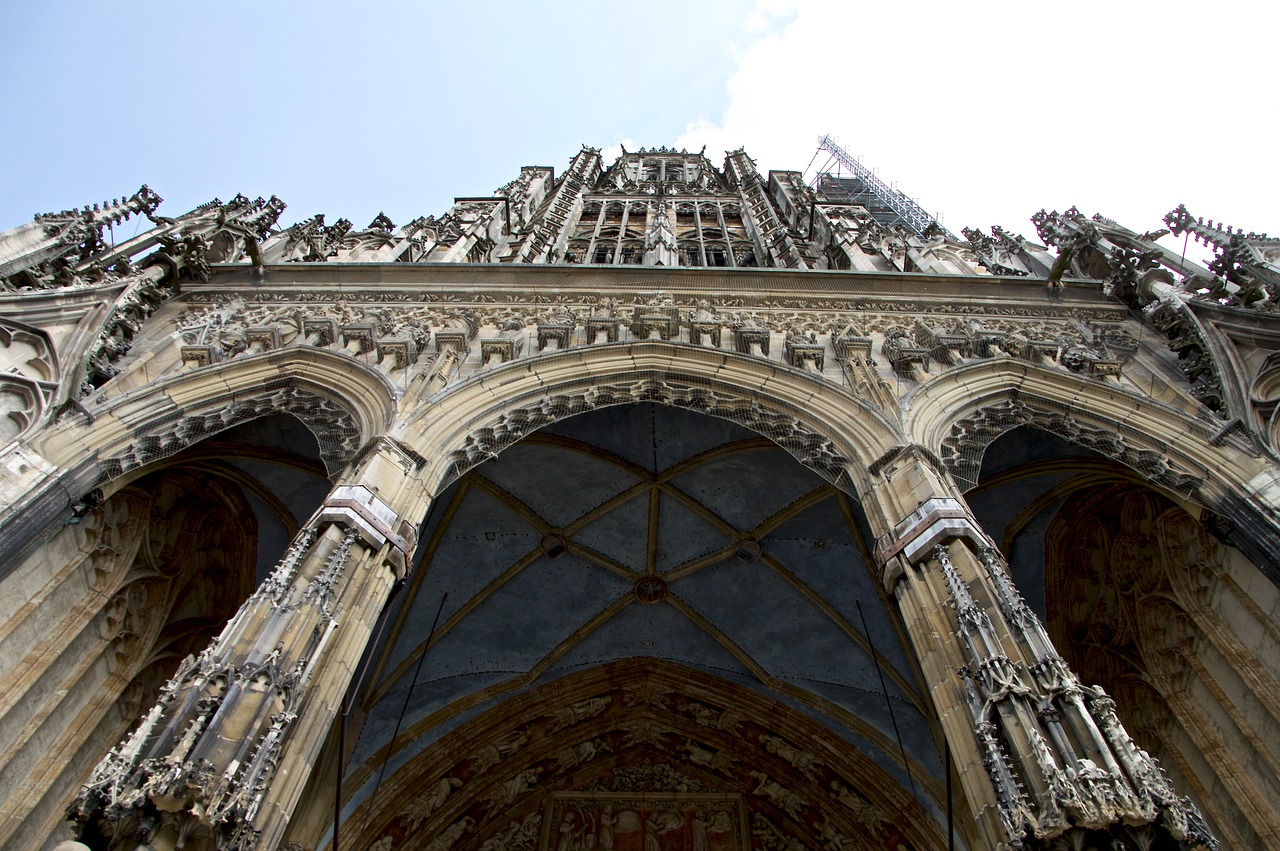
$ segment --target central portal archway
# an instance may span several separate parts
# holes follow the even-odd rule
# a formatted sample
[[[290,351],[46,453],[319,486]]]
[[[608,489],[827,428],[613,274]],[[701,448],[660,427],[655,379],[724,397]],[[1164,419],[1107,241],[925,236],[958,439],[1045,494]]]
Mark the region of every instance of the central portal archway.
[[[732,422],[654,403],[601,408],[540,429],[469,472],[442,494],[422,530],[421,562],[393,606],[347,735],[340,848],[577,849],[722,849],[771,848],[923,849],[945,847],[945,780],[927,697],[892,608],[875,577],[865,521],[857,501],[805,467],[776,444]]]

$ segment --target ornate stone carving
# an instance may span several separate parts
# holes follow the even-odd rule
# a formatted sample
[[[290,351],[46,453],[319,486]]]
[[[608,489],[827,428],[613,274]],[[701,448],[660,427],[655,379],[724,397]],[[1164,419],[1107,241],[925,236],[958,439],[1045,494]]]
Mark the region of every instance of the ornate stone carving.
[[[74,816],[81,824],[94,819],[116,832],[160,817],[186,823],[184,830],[213,835],[220,847],[249,850],[259,843],[260,828],[255,824],[311,674],[337,625],[336,587],[349,566],[356,545],[376,547],[387,540],[357,521],[333,523],[348,517],[343,499],[335,499],[333,511],[319,513],[269,579],[243,605],[218,638],[201,653],[184,661],[142,724],[96,768],[74,803]],[[272,627],[290,620],[295,631],[286,635]],[[233,723],[236,733],[228,737],[223,726]]]
[[[768,435],[800,461],[830,480],[837,480],[846,468],[847,459],[838,453],[829,440],[810,431],[793,417],[762,410],[756,402],[731,397],[721,392],[658,381],[643,380],[595,387],[578,394],[549,397],[533,406],[506,412],[496,422],[480,427],[469,436],[464,446],[450,453],[450,477],[456,477],[533,431],[564,418],[605,406],[635,402],[654,402],[688,408],[733,421]]]
[[[60,374],[57,356],[50,336],[39,328],[8,318],[0,317],[0,445],[8,443],[52,416]]]
[[[538,841],[542,819],[542,812],[536,811],[525,816],[520,821],[512,820],[506,829],[495,834],[486,840],[480,847],[480,851],[533,851]]]
[[[993,274],[1009,276],[1027,276],[1030,272],[1025,262],[1017,255],[1024,242],[1021,237],[1012,236],[997,226],[992,228],[992,236],[988,236],[977,229],[963,228],[961,232],[965,237],[981,265]]]
[[[470,762],[474,771],[481,773],[487,771],[503,759],[519,751],[528,741],[531,734],[525,730],[515,730],[488,744],[483,748],[471,755]]]
[[[794,819],[800,820],[808,804],[804,799],[791,790],[784,787],[776,780],[761,771],[752,770],[747,773],[757,781],[752,794],[765,798],[775,806],[784,811]]]
[[[691,701],[680,708],[682,712],[689,715],[698,725],[711,729],[723,730],[733,735],[739,735],[741,731],[741,725],[744,719],[741,715],[730,709],[718,711],[703,704]]]
[[[279,259],[283,262],[324,262],[337,254],[339,247],[351,229],[351,222],[341,218],[332,225],[326,226],[324,214],[318,214],[310,218],[300,222],[287,229],[281,237],[283,241],[283,253]]]
[[[93,285],[104,281],[112,274],[109,269],[117,260],[97,261],[109,252],[110,246],[103,236],[104,230],[128,220],[133,215],[151,216],[163,200],[144,185],[133,196],[57,213],[37,215],[33,224],[15,230],[0,265],[0,290],[35,290]],[[124,257],[122,274],[129,273],[128,258]]]
[[[1214,248],[1215,258],[1209,265],[1209,270],[1222,278],[1226,285],[1189,279],[1188,287],[1195,297],[1215,300],[1219,303],[1275,312],[1280,301],[1280,240],[1263,233],[1245,232],[1241,229],[1193,217],[1183,204],[1164,216],[1164,221],[1173,235],[1192,234],[1196,240]]]
[[[784,833],[762,814],[757,812],[752,814],[751,821],[751,829],[753,844],[757,844],[766,851],[809,851],[809,847],[794,837]]]
[[[118,844],[201,843],[244,848],[281,841],[257,816],[317,824],[316,811],[293,811],[332,716],[327,714],[407,553],[424,510],[400,519],[375,493],[400,493],[417,507],[458,475],[544,425],[610,404],[657,402],[727,419],[770,438],[866,505],[840,502],[851,529],[869,526],[893,538],[894,517],[941,499],[923,489],[942,480],[909,428],[930,428],[963,405],[963,382],[916,386],[979,358],[1018,358],[1044,368],[990,368],[983,381],[1024,381],[1015,399],[987,404],[955,425],[942,448],[955,481],[972,483],[989,441],[1020,424],[1046,428],[1195,498],[1201,485],[1131,424],[1193,408],[1166,379],[1173,361],[1142,337],[1129,309],[1160,297],[1148,312],[1178,355],[1193,394],[1227,421],[1214,438],[1188,427],[1197,471],[1219,461],[1265,510],[1276,478],[1228,429],[1279,432],[1266,324],[1279,295],[1275,241],[1170,213],[1170,228],[1208,239],[1220,252],[1207,279],[1191,275],[1177,294],[1168,251],[1102,217],[1039,212],[1035,226],[1059,257],[1005,231],[967,232],[967,249],[935,221],[910,222],[892,190],[863,180],[898,218],[837,192],[835,175],[808,187],[801,172],[761,174],[743,150],[729,152],[723,170],[696,154],[663,148],[626,153],[606,171],[596,150],[583,147],[563,174],[530,167],[490,198],[459,198],[445,215],[421,217],[399,229],[382,214],[361,230],[317,216],[275,233],[282,202],[237,196],[172,219],[153,216],[158,199],[149,191],[96,208],[43,217],[0,238],[0,300],[49,325],[35,355],[0,369],[0,443],[29,439],[39,449],[4,462],[29,480],[43,474],[57,517],[93,513],[85,486],[135,471],[228,427],[274,411],[295,414],[315,430],[330,473],[350,467],[370,438],[341,401],[295,370],[329,358],[264,356],[292,346],[322,348],[383,374],[389,433],[451,435],[407,453],[451,453],[410,484],[371,475],[368,501],[331,496],[212,649],[186,661],[142,726],[101,764],[77,811]],[[526,681],[497,670],[467,706],[450,696],[411,719],[417,730],[388,744],[401,772],[391,807],[354,788],[370,815],[361,845],[533,849],[540,837],[611,848],[613,823],[551,820],[544,795],[606,779],[686,792],[712,781],[755,802],[759,847],[848,849],[870,843],[924,845],[936,825],[918,813],[890,777],[805,724],[848,723],[882,759],[895,760],[867,719],[814,690],[808,717],[767,724],[806,700],[766,673],[759,680],[783,695],[767,707],[707,676],[646,680],[631,667],[609,684],[583,679],[548,699],[537,677],[569,682],[575,656],[553,656]],[[986,767],[996,804],[976,780],[976,832],[965,844],[1035,843],[1085,844],[1087,828],[1123,834],[1133,822],[1132,844],[1212,840],[1117,721],[1104,693],[1085,688],[1057,652],[960,501],[888,557],[900,593],[929,583],[909,652],[936,638],[943,652],[920,668],[944,678],[906,699],[950,691],[944,730],[969,782]],[[130,575],[111,505],[86,521],[86,584],[105,604],[87,634],[103,645],[102,669],[121,679],[122,707],[141,700],[157,669],[129,670],[151,634],[159,576]],[[1159,655],[1158,672],[1171,694],[1194,685],[1201,644],[1188,619],[1221,603],[1231,574],[1197,562],[1132,627]],[[643,574],[582,550],[621,581],[614,604],[636,618],[682,610],[696,626],[710,617],[674,584],[704,565]],[[1063,370],[1124,386],[1079,395],[1147,406],[1118,425],[1026,395],[1052,381],[1083,387]],[[656,846],[686,832],[695,851],[711,843],[710,809],[653,806],[637,829]],[[86,462],[59,430],[47,443],[38,432],[60,404],[65,423],[103,431]],[[216,375],[172,377],[242,357],[225,375],[281,374],[258,390],[229,391]],[[670,364],[604,384],[579,369],[590,360],[617,372],[638,352]],[[766,266],[768,273],[601,269],[600,257],[614,264]],[[781,572],[746,529],[736,539],[741,570]],[[135,212],[156,227],[117,246],[103,228]],[[823,432],[820,420],[881,457],[856,465]],[[652,523],[678,491],[664,480],[653,484]],[[14,321],[0,320],[4,350],[25,351]],[[314,700],[307,686],[319,665],[333,688]],[[792,585],[816,603],[827,593],[797,574]],[[536,396],[530,376],[573,389]],[[521,386],[519,404],[480,422]],[[556,269],[516,268],[564,259],[584,264]],[[817,379],[847,382],[864,405]],[[571,532],[546,528],[540,540],[565,543]],[[492,269],[449,269],[444,263],[493,263]],[[517,723],[489,713],[500,705],[521,717]],[[1126,576],[1132,559],[1118,559],[1111,576]],[[351,752],[383,754],[371,738]],[[100,328],[75,324],[96,309]],[[1252,408],[1239,400],[1253,376]],[[268,504],[284,521],[293,507]]]
[[[1000,805],[1002,822],[1014,843],[1037,842],[1086,829],[1109,829],[1121,823],[1146,824],[1161,819],[1175,839],[1194,847],[1217,848],[1211,834],[1190,827],[1203,821],[1189,800],[1177,797],[1152,758],[1136,749],[1114,716],[1104,694],[1083,689],[1053,647],[1044,628],[1018,595],[998,554],[988,548],[979,551],[982,570],[975,580],[962,577],[947,548],[938,544],[931,561],[942,569],[968,661],[963,669],[983,759]],[[1009,658],[1016,648],[1004,645],[1001,636],[1007,630],[1038,676],[1030,680],[1023,677],[1024,668]],[[996,611],[986,612],[969,585],[991,587],[997,602]],[[968,551],[959,543],[957,552],[966,557]],[[1000,629],[992,623],[999,611]]]
[[[242,398],[222,409],[204,414],[180,416],[169,423],[164,431],[146,435],[115,454],[104,458],[102,480],[107,481],[123,473],[145,465],[156,459],[166,457],[206,437],[238,424],[275,412],[288,412],[299,418],[316,434],[322,456],[330,470],[338,471],[352,459],[359,448],[360,431],[351,415],[327,398],[295,386],[265,388],[261,395]]]
[[[1163,455],[1153,450],[1131,446],[1123,430],[1084,423],[1070,413],[1034,405],[1021,398],[990,403],[953,425],[950,435],[942,441],[942,460],[961,489],[966,490],[975,486],[983,452],[990,443],[1006,431],[1026,425],[1037,427],[1104,455],[1139,471],[1150,480],[1179,492],[1195,493],[1202,483],[1202,478],[1179,470]]]
[[[617,768],[610,773],[594,781],[584,788],[588,791],[642,793],[648,791],[675,793],[708,793],[716,790],[686,774],[678,771],[667,763],[661,762],[652,764],[644,763]]]
[[[86,365],[80,392],[81,398],[90,395],[119,372],[118,364],[132,347],[134,339],[146,320],[172,291],[165,281],[165,271],[160,267],[154,266],[133,277],[117,299],[86,355]],[[174,251],[184,251],[181,246],[175,244],[170,247]]]
[[[260,197],[252,201],[242,195],[238,195],[220,211],[214,228],[208,238],[208,247],[204,260],[209,263],[233,263],[247,256],[255,267],[262,266],[262,256],[259,244],[266,240],[286,206],[280,199],[274,196],[266,200]]]
[[[1225,416],[1229,410],[1219,367],[1199,321],[1184,303],[1173,298],[1150,303],[1144,310],[1154,326],[1167,338],[1169,347],[1178,357],[1179,365],[1190,383],[1189,392],[1209,409]]]

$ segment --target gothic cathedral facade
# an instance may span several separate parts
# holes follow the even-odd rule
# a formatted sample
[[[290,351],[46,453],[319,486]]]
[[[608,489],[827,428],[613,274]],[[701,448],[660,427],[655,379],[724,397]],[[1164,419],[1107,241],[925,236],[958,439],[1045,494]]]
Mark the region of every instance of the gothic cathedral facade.
[[[703,150],[578,151],[563,170],[529,166],[496,192],[399,226],[381,215],[363,229],[317,216],[281,229],[279,199],[215,201],[170,219],[153,192],[45,216],[0,235],[0,842],[5,848],[560,851],[863,851],[1280,848],[1280,241],[1171,211],[1164,230],[1208,243],[1216,258],[1205,267],[1114,221],[1072,210],[1035,215],[1038,243],[998,228],[957,236],[824,139],[830,166],[810,181],[796,171],[761,172],[742,149],[714,163]],[[135,215],[148,225],[120,242],[114,226]]]

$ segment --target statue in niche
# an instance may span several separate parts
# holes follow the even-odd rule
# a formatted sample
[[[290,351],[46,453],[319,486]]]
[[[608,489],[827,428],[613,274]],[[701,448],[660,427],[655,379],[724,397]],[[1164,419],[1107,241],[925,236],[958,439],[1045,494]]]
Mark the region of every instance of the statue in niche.
[[[617,300],[611,296],[602,300],[592,311],[593,318],[613,318],[619,316]]]
[[[585,741],[571,747],[564,748],[557,752],[556,758],[560,767],[566,770],[590,761],[602,753],[611,751],[612,747],[607,740],[598,738],[591,740]]]
[[[575,840],[575,819],[573,811],[567,811],[564,816],[558,829],[559,835],[559,840],[556,847],[557,851],[574,851],[577,847]]]
[[[477,773],[481,773],[496,764],[503,758],[517,751],[527,743],[530,734],[522,730],[514,730],[484,747],[471,757],[474,769]]]
[[[790,342],[801,343],[816,344],[817,340],[816,332],[806,330],[802,323],[797,322],[791,325],[786,332],[785,339]]]
[[[536,845],[539,835],[542,816],[540,812],[536,811],[526,816],[521,822],[514,821],[509,822],[507,829],[499,832],[488,838],[480,847],[480,851],[531,851]]]
[[[757,784],[751,793],[766,798],[785,811],[793,818],[799,820],[801,816],[801,809],[806,805],[803,799],[793,791],[787,789],[763,772],[756,770],[751,770],[748,774],[757,780]]]
[[[601,714],[611,701],[611,697],[597,697],[583,700],[561,709],[556,710],[553,714],[549,730],[555,731],[597,716]]]
[[[817,770],[817,763],[812,754],[792,746],[784,740],[776,736],[766,735],[761,738],[768,752],[780,757],[797,769],[807,774],[815,774]]]
[[[495,810],[507,808],[518,798],[530,790],[538,781],[538,769],[529,768],[522,771],[502,783],[490,797],[491,810]]]

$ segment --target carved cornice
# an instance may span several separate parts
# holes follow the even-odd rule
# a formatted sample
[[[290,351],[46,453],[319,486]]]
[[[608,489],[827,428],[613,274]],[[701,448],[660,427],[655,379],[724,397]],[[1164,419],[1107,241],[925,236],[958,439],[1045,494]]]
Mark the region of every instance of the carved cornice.
[[[826,295],[818,288],[789,298],[776,293],[757,294],[711,295],[711,305],[719,310],[738,308],[807,311],[845,315],[849,313],[883,313],[928,314],[1122,322],[1130,316],[1126,310],[1110,305],[1049,303],[1044,301],[987,299],[983,297],[958,301],[956,295],[943,292],[893,297],[843,297]],[[575,292],[562,288],[550,293],[536,289],[514,289],[504,286],[491,293],[468,288],[424,292],[421,288],[398,290],[389,288],[363,290],[346,287],[329,291],[317,286],[294,290],[277,290],[261,287],[246,292],[234,287],[198,290],[189,287],[182,301],[190,306],[220,305],[237,298],[247,298],[254,305],[287,304],[327,304],[340,300],[352,304],[458,305],[514,307],[522,306],[569,305],[592,306],[609,301],[645,303],[655,290],[607,287],[608,297],[600,295],[601,288],[595,286]],[[684,293],[667,288],[680,307],[693,308],[709,297],[701,290]]]

